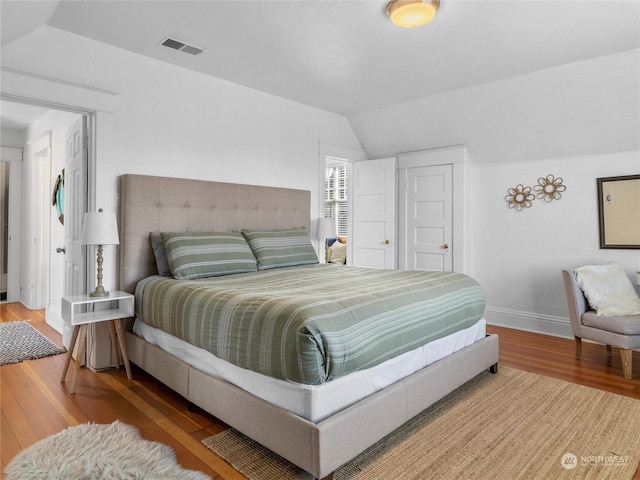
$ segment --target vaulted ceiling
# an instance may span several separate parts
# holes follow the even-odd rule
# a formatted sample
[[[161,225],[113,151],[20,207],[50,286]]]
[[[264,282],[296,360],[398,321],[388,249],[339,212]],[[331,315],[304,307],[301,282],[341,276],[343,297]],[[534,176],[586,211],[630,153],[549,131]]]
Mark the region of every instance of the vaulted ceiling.
[[[12,1],[2,0],[2,46],[44,24],[137,53],[330,111],[346,115],[365,112],[449,91],[489,82],[640,47],[640,7],[637,1],[455,0],[443,0],[441,9],[433,22],[418,29],[402,29],[393,25],[385,14],[385,0],[151,1]],[[160,46],[159,42],[167,36],[204,48],[204,53],[194,56]]]
[[[552,0],[444,0],[434,22],[418,29],[400,29],[391,23],[385,13],[386,0],[258,0],[150,1],[144,0],[24,1],[4,0],[0,1],[2,47],[46,25],[165,62],[210,75],[311,106],[347,116],[370,158],[413,148],[431,148],[453,142],[483,141],[484,131],[461,132],[453,120],[446,124],[446,134],[425,141],[424,131],[411,132],[417,122],[426,122],[431,130],[440,120],[416,114],[434,103],[423,99],[441,99],[445,93],[466,102],[457,92],[474,92],[481,96],[487,91],[473,90],[529,74],[640,48],[640,0]],[[204,49],[201,55],[191,55],[159,45],[167,36]],[[392,139],[380,135],[381,131],[391,136],[394,117],[401,111],[403,116]],[[637,135],[621,148],[637,148]],[[415,106],[406,110],[396,110],[407,103]],[[496,111],[496,118],[509,112]],[[468,117],[469,126],[478,121]]]

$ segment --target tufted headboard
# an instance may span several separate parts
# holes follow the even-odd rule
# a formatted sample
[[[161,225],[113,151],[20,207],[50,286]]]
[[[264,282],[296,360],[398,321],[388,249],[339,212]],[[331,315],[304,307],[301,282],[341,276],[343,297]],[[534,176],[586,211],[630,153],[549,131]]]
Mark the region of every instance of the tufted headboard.
[[[120,289],[132,293],[137,282],[143,278],[157,273],[154,256],[150,243],[149,232],[184,231],[229,231],[243,228],[266,229],[279,229],[305,226],[308,231],[310,224],[310,192],[302,190],[174,178],[126,174],[120,177]]]

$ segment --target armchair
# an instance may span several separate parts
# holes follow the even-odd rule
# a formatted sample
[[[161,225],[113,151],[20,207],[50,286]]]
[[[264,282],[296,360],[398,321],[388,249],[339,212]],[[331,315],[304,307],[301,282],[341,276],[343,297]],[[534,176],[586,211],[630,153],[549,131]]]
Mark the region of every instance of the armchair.
[[[572,331],[575,339],[576,359],[580,359],[583,338],[605,344],[607,348],[607,353],[611,356],[611,346],[619,348],[622,362],[623,374],[624,379],[632,379],[632,350],[640,348],[640,314],[619,316],[607,316],[599,315],[591,309],[587,300],[577,281],[575,270],[562,270],[563,279]]]

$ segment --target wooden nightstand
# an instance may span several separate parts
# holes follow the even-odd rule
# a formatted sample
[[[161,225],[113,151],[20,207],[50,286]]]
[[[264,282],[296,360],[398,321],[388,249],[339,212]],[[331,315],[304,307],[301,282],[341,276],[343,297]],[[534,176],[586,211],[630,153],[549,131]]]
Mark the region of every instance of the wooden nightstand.
[[[81,359],[84,354],[88,324],[108,321],[110,329],[112,352],[117,368],[119,368],[118,344],[119,344],[128,379],[132,378],[130,365],[127,353],[122,319],[134,316],[134,296],[126,292],[118,291],[112,291],[107,297],[95,297],[85,294],[62,298],[62,318],[73,325],[73,331],[64,368],[62,373],[61,382],[64,383],[77,339],[80,343],[69,392],[74,395],[77,382]],[[96,308],[97,305],[105,305],[109,308]]]

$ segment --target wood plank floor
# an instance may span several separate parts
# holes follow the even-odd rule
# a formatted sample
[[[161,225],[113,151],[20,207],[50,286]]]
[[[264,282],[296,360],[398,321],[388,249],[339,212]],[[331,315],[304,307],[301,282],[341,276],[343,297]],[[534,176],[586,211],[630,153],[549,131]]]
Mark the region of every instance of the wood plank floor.
[[[87,422],[110,423],[117,419],[136,426],[145,438],[161,442],[170,446],[176,451],[178,461],[186,468],[200,470],[215,479],[236,480],[245,478],[200,443],[202,439],[223,430],[226,426],[213,417],[196,408],[192,413],[187,410],[185,400],[133,365],[133,380],[127,380],[124,370],[110,369],[99,373],[81,368],[76,395],[69,395],[67,384],[60,383],[60,376],[64,365],[65,354],[0,367],[0,408],[1,412],[0,435],[1,469],[21,450],[36,442],[69,426]],[[489,331],[500,335],[500,364],[640,399],[640,353],[634,353],[635,370],[631,381],[622,379],[621,359],[616,349],[612,357],[607,357],[604,346],[584,343],[582,360],[574,360],[574,341],[498,327],[488,327]],[[56,344],[61,345],[61,336],[44,322],[44,312],[25,309],[20,303],[0,304],[0,322],[30,319],[32,325]],[[634,478],[640,480],[640,467]]]

